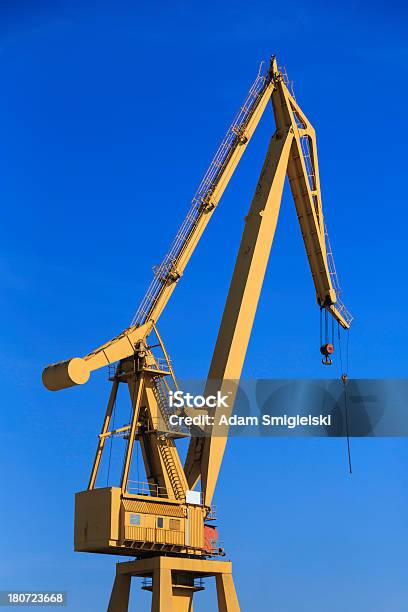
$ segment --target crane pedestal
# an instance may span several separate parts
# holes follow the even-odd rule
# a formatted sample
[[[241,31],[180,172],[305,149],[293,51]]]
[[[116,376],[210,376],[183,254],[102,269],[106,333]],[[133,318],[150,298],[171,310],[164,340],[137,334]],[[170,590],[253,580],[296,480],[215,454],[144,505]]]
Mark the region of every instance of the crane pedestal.
[[[240,612],[239,605],[232,576],[232,563],[225,561],[158,556],[138,560],[118,563],[116,567],[116,575],[107,612],[128,612],[131,581],[132,576],[152,579],[152,583],[142,588],[152,591],[152,612],[193,612],[193,593],[201,590],[205,587],[195,584],[195,579],[215,577],[219,612]]]

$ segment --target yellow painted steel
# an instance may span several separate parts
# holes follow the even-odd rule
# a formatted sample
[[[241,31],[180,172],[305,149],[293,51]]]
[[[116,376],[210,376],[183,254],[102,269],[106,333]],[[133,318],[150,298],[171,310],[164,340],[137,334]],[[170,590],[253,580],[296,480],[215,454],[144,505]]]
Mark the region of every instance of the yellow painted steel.
[[[246,221],[244,230],[210,368],[205,395],[214,393],[220,388],[222,395],[228,395],[229,408],[232,412],[236,390],[236,384],[231,385],[231,381],[239,381],[267,265],[278,217],[289,155],[294,137],[293,128],[287,128],[282,131],[277,131],[271,140],[265,161]],[[228,427],[222,432],[218,426],[217,435],[191,441],[185,469],[190,487],[194,486],[199,476],[204,494],[204,503],[210,506],[228,435]],[[197,444],[202,446],[202,453],[197,457]],[[214,417],[218,421],[218,411]]]
[[[159,502],[141,501],[136,499],[124,498],[123,501],[123,506],[126,512],[150,514],[160,516],[166,516],[180,518],[184,518],[186,514],[181,505],[172,503],[165,503],[168,501],[162,500]]]
[[[91,371],[98,369],[116,362],[133,354],[138,343],[145,338],[152,330],[152,324],[146,324],[139,327],[129,328],[113,339],[91,352],[83,358],[75,358],[49,365],[44,369],[42,377],[43,383],[47,389],[54,391],[85,383],[89,378]]]
[[[90,374],[90,370],[85,360],[81,358],[73,358],[64,362],[60,362],[49,366],[43,371],[42,380],[45,387],[49,390],[54,391],[70,387],[70,386],[83,384],[88,381]]]
[[[203,522],[204,514],[202,506],[188,506],[187,513],[186,540],[186,546],[193,548],[199,549],[203,548],[204,543]]]
[[[164,543],[174,545],[181,547],[185,547],[185,535],[184,531],[169,530],[125,525],[125,540],[134,541],[158,543]]]
[[[127,612],[131,575],[152,577],[152,611],[191,612],[195,577],[216,576],[218,611],[239,612],[239,605],[231,575],[231,564],[202,558],[214,554],[206,548],[203,521],[211,519],[211,505],[228,437],[228,425],[209,428],[207,437],[191,438],[184,469],[174,441],[178,434],[167,430],[169,413],[165,410],[162,393],[171,388],[166,376],[178,387],[170,361],[156,324],[199,241],[270,100],[272,104],[276,125],[247,217],[209,371],[205,394],[220,392],[228,397],[228,411],[232,411],[278,219],[285,175],[289,180],[319,306],[327,310],[343,328],[349,328],[351,317],[339,298],[339,289],[323,215],[315,130],[286,86],[284,77],[273,57],[266,77],[258,76],[199,188],[200,199],[193,201],[193,216],[189,214],[151,285],[131,326],[117,336],[81,358],[74,358],[47,366],[43,373],[43,384],[52,391],[86,383],[93,370],[116,363],[111,392],[100,432],[87,491],[76,494],[75,519],[75,550],[120,555],[137,554],[141,559],[136,562],[119,564],[109,606],[111,612]],[[119,487],[95,487],[106,441],[114,435],[123,435],[127,441]],[[130,423],[119,428],[111,427],[119,383],[127,384],[131,405]],[[129,478],[135,444],[139,444],[147,478],[147,489],[137,494],[130,493]],[[160,366],[147,342],[150,332],[155,332],[167,366]],[[201,498],[198,502],[191,491],[201,478]],[[217,422],[218,408],[211,412]]]
[[[74,541],[75,551],[129,556],[130,553],[141,555],[146,551],[146,542],[149,542],[148,550],[157,554],[168,552],[199,557],[204,555],[204,520],[207,512],[205,508],[183,503],[179,505],[170,503],[164,499],[151,504],[143,501],[142,496],[124,497],[119,487],[104,487],[77,493],[75,499],[75,518]],[[131,517],[138,516],[138,525],[132,524]]]
[[[164,285],[145,324],[128,328],[119,335],[86,355],[82,360],[78,358],[72,359],[47,366],[43,373],[43,383],[48,389],[53,391],[62,389],[87,382],[90,372],[125,358],[133,354],[138,343],[149,335],[173,292],[177,281],[182,275],[197,245],[243,154],[246,149],[270,98],[274,85],[272,81],[266,87],[253,112],[248,123],[219,178],[207,206],[202,212],[198,222],[193,228],[186,241],[178,259],[174,265],[176,272],[172,279]],[[78,365],[79,375],[72,365],[73,360]]]
[[[176,261],[172,265],[172,270],[157,296],[144,324],[131,326],[111,340],[89,353],[83,358],[74,358],[47,366],[43,373],[43,383],[50,390],[54,391],[87,382],[92,371],[113,363],[132,355],[138,343],[148,337],[169,299],[212,215],[256,128],[270,98],[272,98],[277,130],[292,126],[295,130],[295,142],[289,161],[287,171],[297,210],[319,304],[327,306],[332,314],[344,328],[349,328],[349,323],[335,304],[337,299],[328,268],[324,232],[324,222],[322,210],[315,132],[312,126],[288,90],[274,59],[270,68],[270,79],[255,107],[248,122],[219,177],[210,198],[186,239]],[[308,173],[300,139],[308,137],[311,148],[310,160],[314,175],[312,187],[308,178]]]
[[[290,94],[277,67],[273,64],[275,71],[275,87],[272,94],[272,102],[277,130],[271,141],[246,223],[239,251],[208,376],[206,394],[214,394],[219,388],[223,396],[229,394],[229,413],[233,408],[237,385],[240,378],[278,217],[285,174],[287,174],[298,214],[298,218],[315,286],[318,304],[322,307],[327,307],[342,327],[349,328],[349,323],[336,307],[337,298],[328,264],[325,240],[325,230],[320,190],[320,182],[314,129]],[[185,465],[185,470],[189,486],[194,487],[200,478],[206,506],[211,504],[226,444],[229,429],[227,425],[209,428],[207,437],[191,438]],[[301,137],[308,137],[307,154],[302,146]],[[218,422],[216,410],[214,422]]]
[[[146,588],[152,591],[152,612],[192,612],[192,600],[194,592],[201,589],[193,584],[196,578],[204,578],[215,577],[216,583],[218,604],[217,609],[221,612],[239,612],[240,609],[232,576],[232,564],[228,561],[217,561],[205,559],[182,559],[175,557],[163,556],[119,563],[116,567],[116,576],[107,612],[127,612],[130,592],[130,581],[132,577],[146,577],[152,579],[152,586]]]

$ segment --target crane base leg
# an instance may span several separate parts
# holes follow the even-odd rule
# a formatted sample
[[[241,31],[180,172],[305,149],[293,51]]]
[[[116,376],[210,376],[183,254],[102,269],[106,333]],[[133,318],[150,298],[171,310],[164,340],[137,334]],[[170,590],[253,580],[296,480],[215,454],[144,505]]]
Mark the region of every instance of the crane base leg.
[[[240,609],[236,592],[232,576],[232,574],[221,573],[216,575],[216,584],[218,604],[218,608],[219,612],[239,612]]]
[[[131,575],[122,574],[116,574],[116,575],[111,595],[108,607],[108,612],[127,612],[128,610],[130,592],[131,580]]]
[[[116,576],[107,612],[128,612],[130,589],[132,576],[141,577],[148,579],[142,588],[152,592],[152,599],[151,612],[193,612],[193,594],[204,589],[203,585],[195,583],[195,579],[215,577],[217,592],[218,606],[212,609],[222,612],[241,612],[232,577],[232,562],[201,559],[194,559],[158,556],[139,560],[118,563],[116,567]]]

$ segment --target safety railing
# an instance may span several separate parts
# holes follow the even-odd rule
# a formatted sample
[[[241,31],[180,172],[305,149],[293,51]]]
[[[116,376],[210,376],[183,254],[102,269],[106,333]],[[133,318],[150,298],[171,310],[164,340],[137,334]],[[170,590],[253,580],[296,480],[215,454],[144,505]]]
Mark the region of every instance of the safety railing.
[[[206,515],[206,520],[216,520],[217,518],[217,506],[215,505],[211,505],[210,508],[210,510],[207,516]]]
[[[349,326],[353,319],[353,317],[346,307],[342,301],[341,297],[342,290],[336,268],[335,262],[329,237],[326,224],[324,226],[325,237],[327,256],[327,261],[329,272],[334,290],[335,290],[337,299],[335,306],[338,311],[344,319]]]
[[[172,496],[168,496],[166,488],[160,486],[156,484],[151,484],[147,482],[131,480],[129,478],[126,488],[127,492],[134,495],[138,495],[158,497],[167,498]]]
[[[158,357],[153,357],[155,358],[151,360],[147,359],[144,365],[144,368],[148,370],[157,370],[161,372],[170,373],[171,369],[171,365],[169,361],[167,359]]]

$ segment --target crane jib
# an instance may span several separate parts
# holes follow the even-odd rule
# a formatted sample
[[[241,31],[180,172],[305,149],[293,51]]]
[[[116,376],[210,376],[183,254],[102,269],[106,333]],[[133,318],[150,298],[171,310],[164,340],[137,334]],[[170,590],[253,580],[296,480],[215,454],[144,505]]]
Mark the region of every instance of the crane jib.
[[[287,172],[296,207],[318,301],[344,328],[348,328],[352,318],[339,298],[340,288],[331,248],[322,212],[319,175],[314,130],[289,90],[290,86],[285,73],[277,67],[276,61],[273,57],[269,69],[265,75],[260,70],[246,97],[218,149],[194,196],[188,213],[161,264],[154,269],[154,277],[129,327],[120,334],[92,351],[82,358],[75,358],[49,365],[43,372],[43,383],[49,390],[57,390],[86,382],[91,371],[133,356],[137,346],[147,338],[157,322],[199,241],[253,134],[268,103],[271,99],[276,121],[276,136],[278,141],[288,129],[293,136],[293,145],[288,159]]]
[[[250,89],[246,98],[218,149],[193,198],[191,207],[172,243],[171,247],[160,265],[156,267],[154,277],[132,321],[132,325],[141,325],[151,318],[162,293],[167,285],[177,281],[183,272],[178,268],[178,262],[192,240],[201,218],[214,208],[216,203],[211,199],[236,148],[243,144],[245,138],[245,129],[254,113],[270,80],[269,74],[264,76],[259,73]]]

